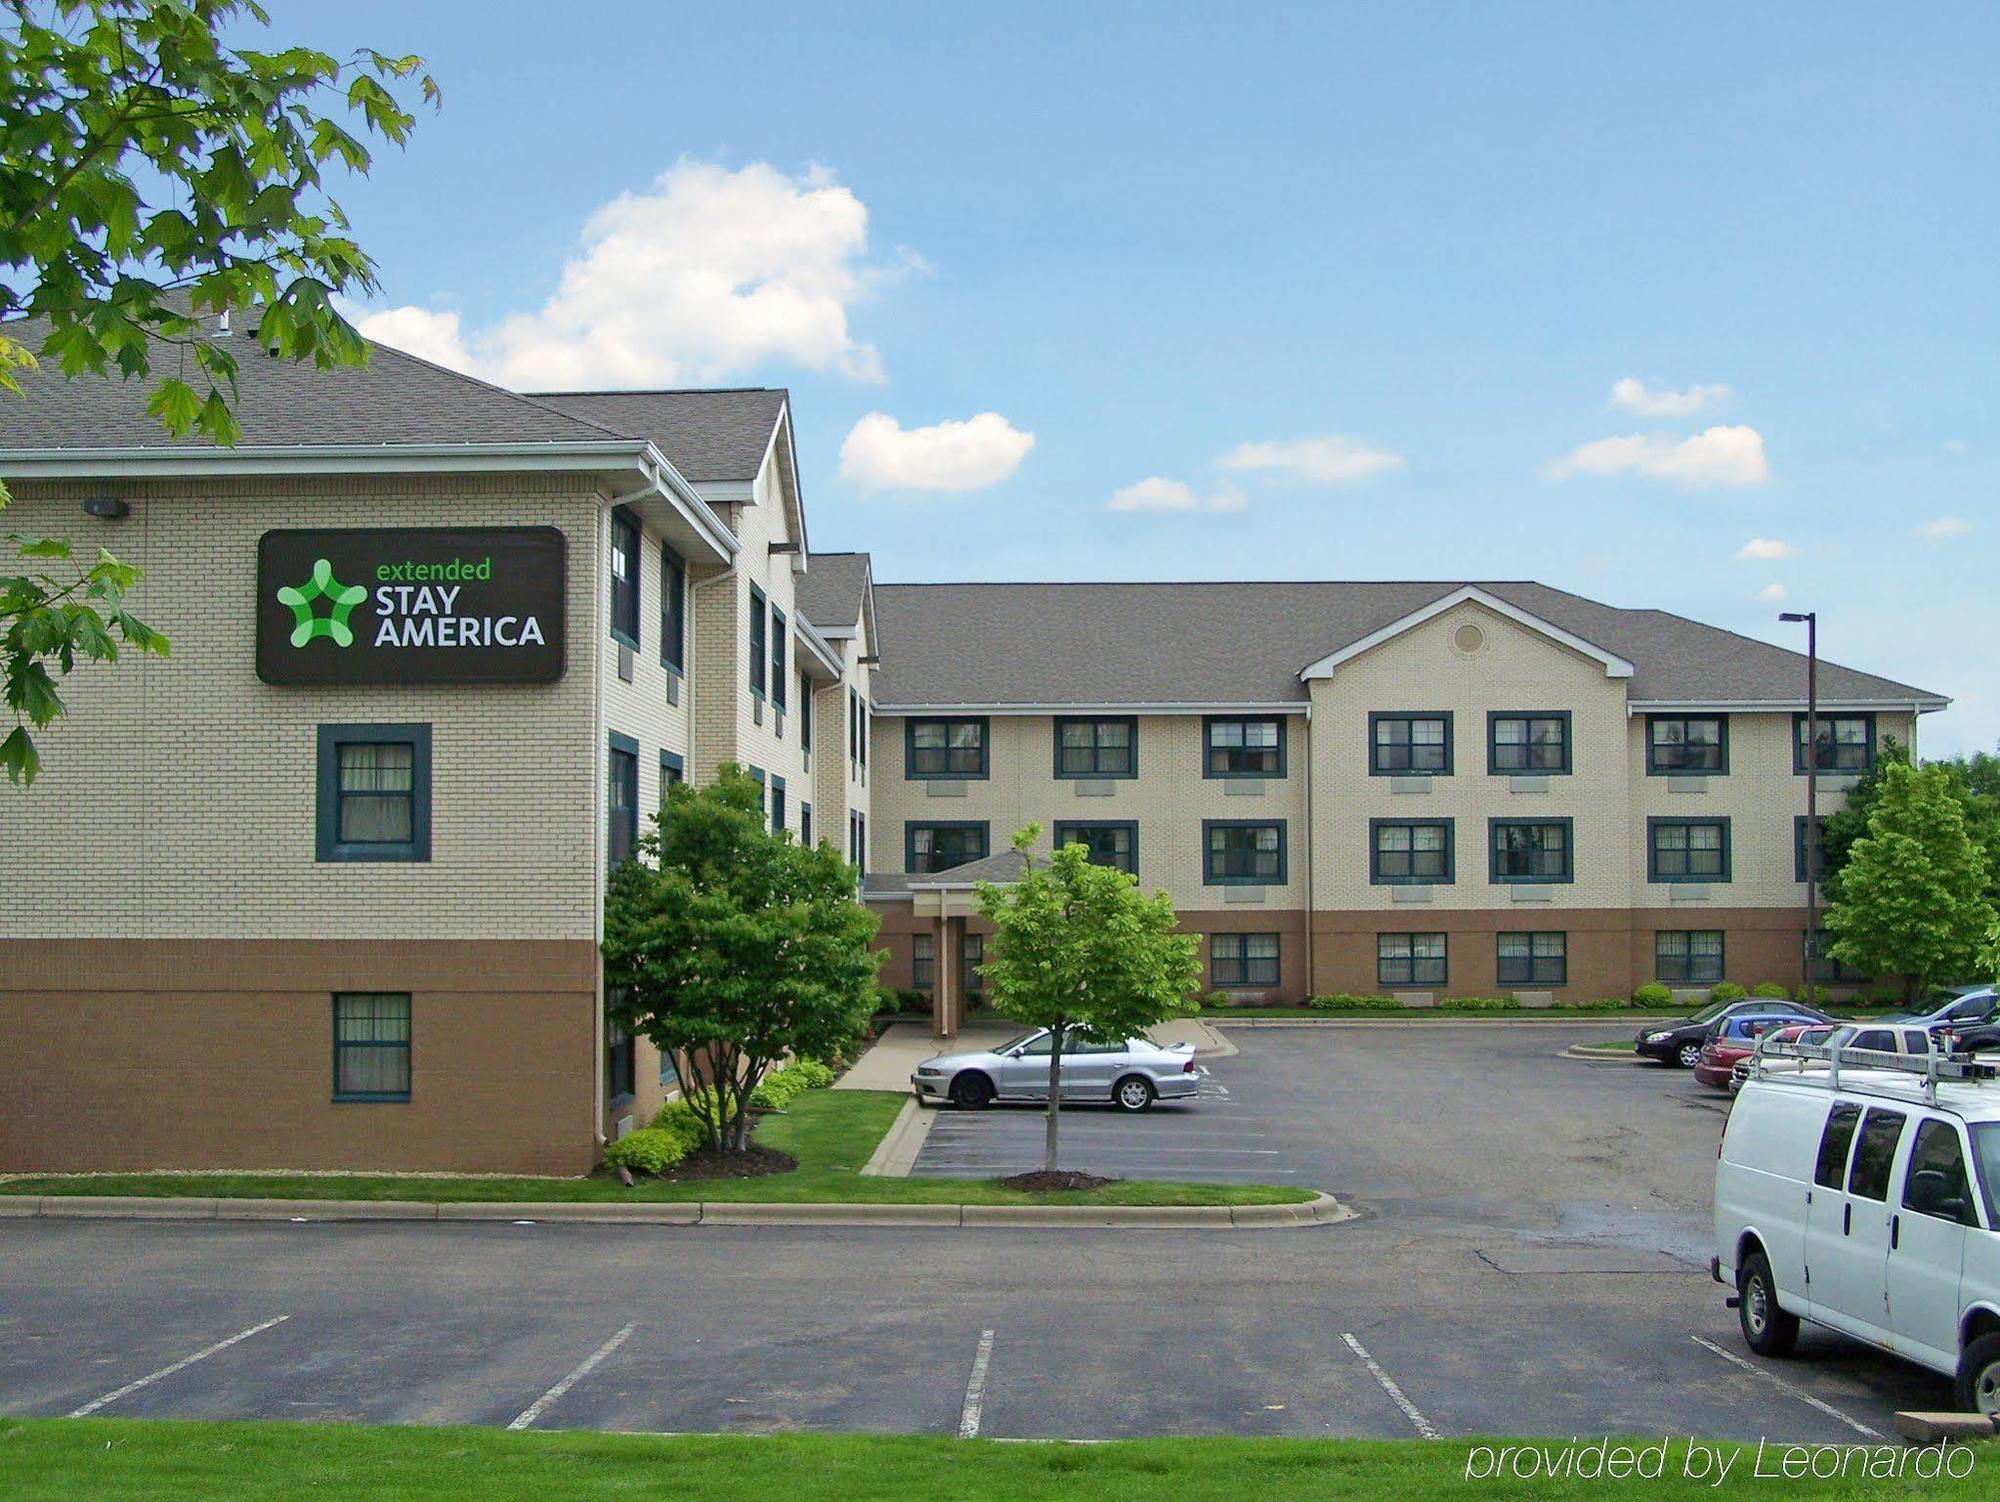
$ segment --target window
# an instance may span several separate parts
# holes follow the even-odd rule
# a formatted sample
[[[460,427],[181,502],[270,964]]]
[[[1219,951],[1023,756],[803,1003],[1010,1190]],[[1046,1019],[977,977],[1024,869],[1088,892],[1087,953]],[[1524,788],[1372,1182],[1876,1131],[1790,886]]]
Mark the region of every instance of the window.
[[[1831,716],[1823,713],[1818,717],[1816,734],[1812,738],[1816,771],[1836,773],[1859,773],[1867,770],[1873,765],[1875,746],[1875,718],[1872,714]],[[1794,717],[1794,771],[1802,775],[1807,769],[1808,715],[1798,714]]]
[[[748,628],[749,686],[753,694],[760,697],[765,696],[767,683],[768,619],[766,596],[753,584],[749,591],[750,618]]]
[[[928,933],[917,933],[912,938],[912,989],[929,991],[934,985],[934,936]]]
[[[799,677],[800,700],[798,711],[801,750],[809,753],[812,748],[813,706],[813,692],[811,684],[802,671]]]
[[[1421,715],[1394,713],[1373,713],[1369,714],[1370,775],[1450,775],[1452,771],[1452,716],[1448,713]]]
[[[868,844],[866,815],[857,812],[852,815],[854,826],[854,853],[852,862],[860,875],[865,876],[867,868]]]
[[[1688,819],[1653,817],[1648,819],[1648,880],[1657,883],[1728,882],[1731,878],[1730,819]]]
[[[662,750],[659,759],[659,801],[662,808],[666,805],[669,787],[685,782],[685,768],[683,759],[678,755]]]
[[[1844,1185],[1851,1144],[1861,1115],[1861,1106],[1841,1101],[1832,1107],[1823,1131],[1816,1162],[1815,1181],[1818,1185],[1838,1190]]]
[[[324,862],[422,862],[430,860],[431,728],[428,724],[324,725],[318,726],[317,769],[316,860]]]
[[[1561,986],[1566,984],[1566,932],[1501,932],[1496,937],[1496,977],[1502,986]]]
[[[1453,820],[1410,820],[1370,819],[1370,880],[1377,885],[1448,884],[1454,882]]]
[[[1491,833],[1489,881],[1496,883],[1561,883],[1573,880],[1572,819],[1538,820],[1496,818],[1489,821]]]
[[[1204,820],[1203,825],[1204,857],[1204,885],[1283,885],[1286,879],[1286,829],[1283,821],[1225,820]]]
[[[1275,987],[1279,983],[1280,939],[1277,933],[1217,933],[1210,936],[1211,985],[1217,988]]]
[[[1971,1210],[1972,1202],[1964,1155],[1956,1127],[1943,1119],[1933,1118],[1921,1122],[1916,1132],[1905,1177],[1903,1207],[1917,1213],[1967,1224],[1977,1224]]]
[[[770,780],[770,828],[773,833],[783,832],[787,827],[787,784],[782,776],[773,775]]]
[[[408,1101],[411,1095],[412,997],[407,993],[343,993],[333,995],[333,1098],[337,1101]]]
[[[865,780],[869,756],[870,720],[871,711],[865,698],[857,693],[857,719],[859,752],[858,760],[863,782]]]
[[[926,718],[905,721],[906,779],[964,778],[981,780],[989,775],[989,722],[983,718]]]
[[[1378,933],[1378,986],[1444,986],[1447,982],[1447,942],[1445,933]]]
[[[1793,816],[1795,880],[1802,883],[1808,879],[1807,858],[1808,854],[1807,845],[1809,821],[1805,816]],[[1823,878],[1826,870],[1826,858],[1824,846],[1824,818],[1816,818],[1810,821],[1814,846],[1814,873]]]
[[[788,705],[790,674],[788,658],[788,636],[787,619],[782,610],[774,606],[770,610],[770,681],[772,702],[779,711],[784,711]]]
[[[1522,714],[1489,713],[1488,771],[1492,774],[1567,774],[1571,772],[1571,713],[1565,710]]]
[[[1907,1117],[1901,1112],[1870,1108],[1864,1117],[1849,1174],[1848,1191],[1852,1195],[1880,1202],[1886,1201],[1892,1165]]]
[[[1056,718],[1054,724],[1056,778],[1130,778],[1136,775],[1136,720],[1130,717],[1097,719]]]
[[[686,610],[686,567],[681,555],[663,543],[661,553],[660,661],[674,672],[685,672]]]
[[[1647,770],[1649,775],[1720,775],[1727,773],[1727,718],[1722,716],[1650,715],[1648,719]]]
[[[942,872],[984,857],[988,854],[988,824],[983,821],[906,822],[906,873],[917,874]]]
[[[850,686],[848,693],[848,752],[851,763],[857,762],[859,754],[859,696],[857,691]]]
[[[809,848],[813,845],[812,805],[802,801],[800,808],[799,839],[800,843]]]
[[[1666,984],[1716,984],[1724,978],[1724,936],[1722,931],[1657,931],[1655,937],[1655,979]]]
[[[611,731],[608,767],[607,796],[608,818],[607,854],[609,868],[614,869],[634,854],[638,836],[638,744],[634,739]]]
[[[969,999],[982,995],[984,990],[984,979],[977,968],[984,963],[983,935],[967,933],[962,939],[960,949],[960,994]]]
[[[1861,984],[1871,979],[1841,962],[1832,952],[1833,937],[1823,929],[1812,932],[1806,939],[1806,956],[1810,982],[1817,984]]]
[[[605,1027],[606,1047],[605,1060],[607,1105],[615,1106],[634,1096],[636,1079],[636,1051],[633,1038],[621,1024],[607,1015]],[[621,989],[606,993],[607,1012],[624,1001]]]
[[[610,584],[611,636],[635,650],[639,647],[640,529],[636,518],[622,508],[616,508],[611,516]]]
[[[1208,778],[1260,778],[1285,776],[1286,740],[1285,723],[1282,717],[1230,718],[1212,716],[1205,719],[1205,755],[1203,775]]]
[[[1136,821],[1058,821],[1054,828],[1054,843],[1057,848],[1072,843],[1084,845],[1092,863],[1116,868],[1136,876]]]

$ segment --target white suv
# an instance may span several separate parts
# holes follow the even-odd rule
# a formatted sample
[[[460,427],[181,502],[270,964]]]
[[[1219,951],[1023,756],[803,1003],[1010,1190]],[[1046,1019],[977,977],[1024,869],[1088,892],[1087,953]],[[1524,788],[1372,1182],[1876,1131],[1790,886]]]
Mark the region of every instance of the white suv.
[[[1715,1187],[1716,1279],[1733,1285],[1744,1338],[1755,1353],[1781,1357],[1791,1352],[1802,1319],[1843,1332],[1954,1378],[1962,1409],[2000,1415],[2000,1082],[1989,1068],[1955,1061],[1875,1056],[1835,1069],[1825,1063],[1826,1050],[1777,1045],[1770,1052],[1792,1056],[1770,1071],[1754,1067],[1733,1103],[1720,1152]]]

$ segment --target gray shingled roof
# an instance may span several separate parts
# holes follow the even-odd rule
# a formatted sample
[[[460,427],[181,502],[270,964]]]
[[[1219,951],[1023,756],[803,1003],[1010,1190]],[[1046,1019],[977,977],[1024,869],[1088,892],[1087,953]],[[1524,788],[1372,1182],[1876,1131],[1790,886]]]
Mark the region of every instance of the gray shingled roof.
[[[964,704],[1079,705],[1275,703],[1306,700],[1300,669],[1470,583],[1635,665],[1629,693],[1634,700],[1741,702],[1803,699],[1806,658],[1801,654],[1657,610],[1620,609],[1532,582],[1362,582],[1003,584],[875,584],[876,610],[884,660],[875,677],[875,698],[883,706]],[[1941,700],[1941,695],[1822,661],[1819,690],[1825,700]]]
[[[870,579],[871,555],[861,552],[811,553],[806,572],[796,580],[795,597],[800,611],[823,634],[842,636],[849,634],[860,620]]]
[[[863,899],[893,900],[907,898],[913,889],[945,887],[967,887],[981,881],[1005,884],[1018,881],[1028,860],[1021,852],[1011,848],[940,872],[915,874],[903,873],[870,873],[863,878]]]
[[[530,393],[533,399],[618,432],[650,439],[687,480],[696,483],[755,480],[789,393],[778,388],[735,388],[708,390]]]
[[[331,369],[267,356],[247,334],[249,320],[239,314],[228,347],[239,362],[238,395],[231,405],[242,428],[242,448],[306,446],[500,444],[553,442],[604,443],[628,435],[374,342],[367,365]],[[202,437],[172,438],[144,409],[158,379],[179,369],[183,357],[177,349],[163,347],[154,354],[152,378],[131,380],[85,375],[66,380],[53,359],[19,374],[24,397],[0,399],[0,451],[117,448],[197,450],[215,447]],[[8,335],[35,350],[46,333],[39,321],[23,320],[8,325]],[[204,391],[188,358],[189,379]]]

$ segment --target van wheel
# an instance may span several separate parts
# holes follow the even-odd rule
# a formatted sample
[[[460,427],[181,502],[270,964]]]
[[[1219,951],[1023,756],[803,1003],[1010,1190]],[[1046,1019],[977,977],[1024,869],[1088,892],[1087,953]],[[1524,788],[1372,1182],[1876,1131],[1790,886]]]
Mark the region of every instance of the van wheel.
[[[1113,1097],[1114,1103],[1122,1110],[1129,1112],[1140,1112],[1148,1109],[1152,1105],[1156,1092],[1150,1081],[1139,1075],[1131,1075],[1121,1079],[1114,1088]]]
[[[1992,1333],[1974,1340],[1965,1350],[1961,1358],[1956,1381],[1957,1406],[1963,1411],[1983,1414],[1990,1417],[2000,1415],[2000,1333]]]
[[[985,1075],[974,1072],[955,1077],[950,1088],[950,1096],[955,1105],[968,1109],[979,1109],[988,1105],[994,1097],[995,1091],[991,1082]]]
[[[1766,1255],[1760,1250],[1749,1253],[1739,1268],[1737,1284],[1739,1321],[1746,1344],[1755,1354],[1779,1358],[1790,1355],[1795,1347],[1800,1328],[1799,1318],[1779,1307],[1774,1280]],[[1993,1375],[2000,1380],[2000,1369]]]

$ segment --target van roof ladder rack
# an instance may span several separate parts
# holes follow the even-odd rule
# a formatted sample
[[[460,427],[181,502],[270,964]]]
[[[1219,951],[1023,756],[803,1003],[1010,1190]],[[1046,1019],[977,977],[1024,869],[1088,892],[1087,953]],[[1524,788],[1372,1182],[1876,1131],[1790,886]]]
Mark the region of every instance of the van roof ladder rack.
[[[1936,1106],[1938,1083],[1989,1083],[2000,1077],[2000,1064],[1932,1052],[1917,1056],[1887,1051],[1789,1041],[1781,1042],[1768,1034],[1759,1039],[1751,1057],[1751,1074],[1757,1078],[1779,1078],[1807,1084],[1823,1084],[1830,1089],[1843,1089],[1842,1067],[1874,1074],[1906,1075],[1922,1082],[1925,1103]],[[1863,1093],[1883,1081],[1847,1080],[1845,1088]],[[1776,1069],[1769,1067],[1780,1061],[1795,1061],[1793,1068]],[[1823,1072],[1812,1067],[1818,1063],[1827,1066]]]

